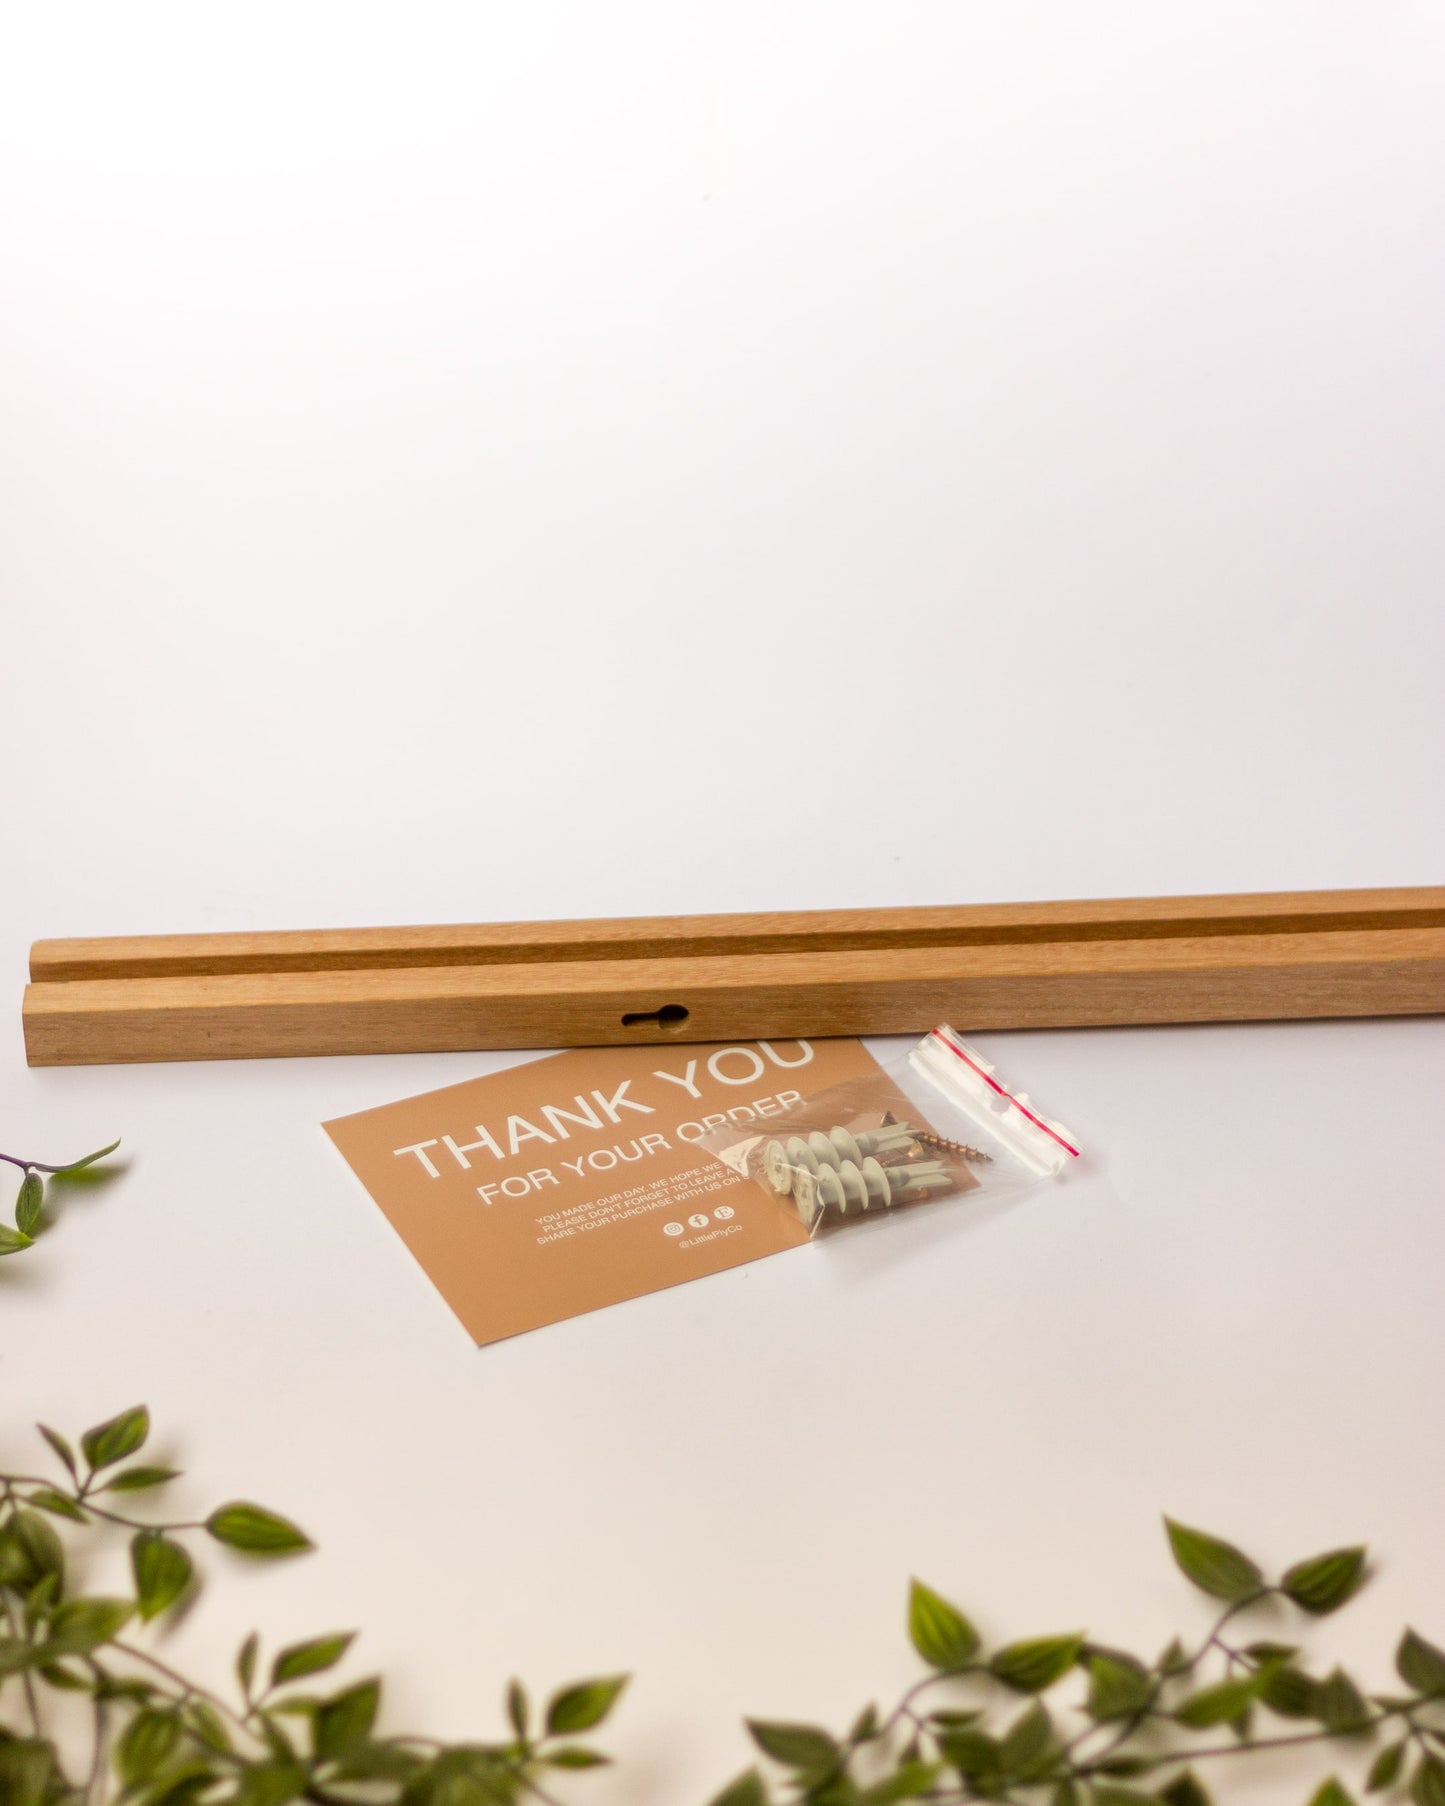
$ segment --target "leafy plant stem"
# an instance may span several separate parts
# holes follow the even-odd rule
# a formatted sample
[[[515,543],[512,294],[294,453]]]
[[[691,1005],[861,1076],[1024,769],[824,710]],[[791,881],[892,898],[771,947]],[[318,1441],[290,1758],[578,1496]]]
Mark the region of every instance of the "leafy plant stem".
[[[910,1687],[881,1726],[879,1735],[886,1735],[896,1729],[901,1719],[907,1717],[917,1724],[922,1722],[913,1711],[913,1704],[923,1693],[947,1680],[957,1680],[977,1671],[978,1664],[970,1664],[966,1667],[943,1674],[929,1674]]]
[[[377,1735],[382,1683],[375,1676],[317,1693],[312,1679],[343,1661],[356,1632],[336,1630],[273,1650],[263,1668],[256,1633],[237,1650],[232,1704],[146,1648],[143,1628],[194,1595],[196,1568],[179,1534],[196,1530],[260,1558],[297,1554],[312,1546],[302,1530],[264,1507],[234,1500],[203,1519],[147,1524],[92,1502],[93,1493],[148,1490],[176,1478],[171,1468],[128,1463],[149,1436],[148,1411],[137,1405],[84,1432],[77,1450],[58,1430],[38,1426],[70,1482],[0,1472],[0,1806],[398,1806],[562,1806],[571,1771],[601,1766],[607,1757],[576,1738],[604,1721],[628,1679],[614,1674],[562,1687],[539,1708],[515,1678],[503,1694],[510,1735],[489,1743],[450,1743],[415,1735]],[[756,1766],[737,1779],[714,1806],[1045,1806],[1212,1806],[1194,1769],[1218,1758],[1350,1745],[1393,1723],[1400,1727],[1374,1754],[1366,1790],[1420,1806],[1445,1805],[1445,1650],[1407,1627],[1394,1653],[1402,1693],[1371,1693],[1338,1664],[1315,1669],[1298,1644],[1228,1635],[1234,1617],[1271,1596],[1315,1620],[1346,1603],[1368,1574],[1364,1547],[1332,1549],[1289,1567],[1277,1585],[1234,1546],[1168,1519],[1174,1559],[1188,1578],[1224,1607],[1192,1655],[1177,1638],[1153,1661],[1070,1632],[989,1646],[961,1611],[915,1577],[909,1594],[908,1635],[929,1669],[886,1713],[870,1702],[841,1736],[809,1724],[749,1720],[752,1737],[768,1760],[790,1773],[778,1791]],[[129,1533],[134,1596],[90,1598],[73,1589],[64,1537],[107,1541],[114,1526]],[[89,1698],[90,1740],[76,1717],[76,1781],[66,1775],[64,1742],[45,1726],[55,1689]],[[1314,1787],[1310,1806],[1355,1806],[1352,1794],[1335,1775]],[[1060,1703],[1088,1720],[1070,1735],[1053,1691],[1072,1681],[1084,1683]],[[1280,1736],[1255,1734],[1264,1714],[1287,1721]]]
[[[1326,1729],[1283,1737],[1266,1739],[1252,1739],[1246,1744],[1239,1743],[1193,1748],[1171,1749],[1163,1760],[1168,1766],[1207,1759],[1211,1757],[1247,1754],[1329,1741],[1337,1735]],[[1396,1711],[1382,1710],[1380,1714],[1361,1724],[1361,1735],[1373,1729],[1390,1718],[1399,1715]]]
[[[93,1474],[79,1487],[68,1489],[57,1486],[54,1481],[26,1474],[3,1475],[4,1497],[10,1505],[31,1502],[16,1491],[16,1487],[35,1487],[61,1493],[83,1507],[85,1511],[114,1525],[133,1531],[145,1530],[168,1533],[206,1529],[205,1520],[180,1520],[160,1522],[149,1522],[133,1519],[106,1507],[96,1504],[89,1488],[97,1476]]]
[[[177,1702],[182,1703],[190,1699],[201,1699],[218,1711],[238,1730],[248,1735],[251,1727],[221,1697],[193,1683],[152,1653],[132,1643],[116,1639],[112,1645],[118,1652],[145,1665],[171,1683],[177,1690]]]
[[[1212,1648],[1217,1648],[1230,1660],[1236,1659],[1236,1653],[1221,1640],[1221,1632],[1238,1614],[1255,1606],[1279,1589],[1265,1587],[1247,1598],[1231,1605],[1223,1612],[1198,1650],[1184,1665],[1181,1672],[1192,1672],[1207,1655]]]
[[[0,1161],[6,1162],[24,1171],[30,1170],[51,1173],[60,1171],[64,1169],[57,1166],[48,1166],[0,1152]]]
[[[103,1778],[106,1746],[107,1721],[104,1702],[98,1697],[94,1697],[92,1702],[93,1708],[93,1746],[91,1767],[86,1790],[87,1804],[100,1801]]]
[[[22,1671],[23,1687],[32,1728],[36,1737],[41,1736],[41,1722],[33,1675],[28,1668]],[[5,1593],[3,1600],[5,1621],[12,1637],[19,1641],[21,1637],[21,1629],[16,1619],[10,1597]]]
[[[49,1164],[23,1158],[0,1152],[0,1161],[10,1164],[24,1171],[32,1171],[49,1174],[54,1174],[71,1171],[78,1166],[88,1164],[97,1156],[89,1156],[86,1161],[57,1164]],[[107,1153],[113,1150],[113,1146],[119,1144],[112,1144],[112,1147],[102,1151]]]

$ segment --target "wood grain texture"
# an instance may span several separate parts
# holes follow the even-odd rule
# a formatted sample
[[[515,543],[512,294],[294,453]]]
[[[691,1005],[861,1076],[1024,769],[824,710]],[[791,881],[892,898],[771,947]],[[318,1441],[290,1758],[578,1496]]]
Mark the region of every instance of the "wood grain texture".
[[[32,946],[29,974],[34,982],[184,976],[677,957],[1140,938],[1445,926],[1445,887],[880,909],[633,918],[421,927],[42,940]]]
[[[1445,1009],[1445,889],[1429,889],[783,915],[632,919],[627,921],[37,943],[24,1011],[28,1060],[39,1065],[918,1032],[947,1019],[961,1030],[1426,1013]],[[622,1019],[670,1006],[687,1012],[675,1027]]]

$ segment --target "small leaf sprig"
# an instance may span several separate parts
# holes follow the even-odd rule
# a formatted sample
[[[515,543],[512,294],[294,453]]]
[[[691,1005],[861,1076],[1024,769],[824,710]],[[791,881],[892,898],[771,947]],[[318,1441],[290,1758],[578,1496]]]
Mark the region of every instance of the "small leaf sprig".
[[[182,1675],[133,1633],[185,1605],[199,1590],[197,1570],[183,1537],[196,1532],[263,1560],[302,1554],[314,1547],[304,1531],[275,1511],[242,1499],[223,1504],[199,1521],[141,1522],[124,1509],[128,1495],[156,1491],[179,1476],[173,1468],[134,1461],[150,1435],[149,1412],[137,1405],[84,1432],[77,1449],[58,1431],[39,1425],[64,1477],[0,1472],[0,1802],[7,1806],[281,1806],[300,1799],[321,1806],[511,1806],[530,1797],[548,1806],[547,1775],[601,1766],[608,1758],[577,1738],[604,1722],[627,1682],[625,1675],[578,1682],[554,1692],[535,1726],[527,1691],[513,1680],[505,1701],[511,1736],[495,1742],[447,1744],[429,1738],[377,1733],[383,1682],[374,1675],[326,1694],[298,1687],[337,1666],[349,1652],[355,1632],[334,1632],[287,1645],[274,1654],[262,1679],[259,1636],[247,1636],[235,1660],[237,1694],[231,1699]],[[91,1597],[72,1589],[67,1549],[51,1519],[94,1536],[128,1533],[134,1597]],[[71,1748],[52,1728],[56,1694],[89,1695],[90,1743],[77,1770]]]
[[[1389,1736],[1370,1767],[1365,1790],[1382,1795],[1407,1791],[1414,1806],[1445,1806],[1445,1651],[1408,1629],[1396,1647],[1396,1671],[1408,1692],[1368,1695],[1342,1667],[1312,1674],[1296,1644],[1241,1638],[1230,1627],[1250,1609],[1276,1599],[1318,1618],[1345,1606],[1368,1578],[1365,1547],[1340,1548],[1295,1564],[1273,1583],[1240,1548],[1205,1532],[1165,1519],[1171,1554],[1184,1575],[1224,1607],[1206,1637],[1191,1651],[1177,1638],[1152,1661],[1073,1632],[1009,1643],[989,1653],[968,1617],[938,1593],[915,1579],[908,1604],[908,1635],[930,1671],[886,1715],[870,1704],[841,1738],[815,1725],[753,1720],[747,1726],[759,1750],[783,1775],[779,1794],[755,1766],[724,1789],[712,1806],[766,1806],[780,1798],[800,1806],[889,1806],[909,1799],[951,1806],[978,1800],[1016,1806],[1210,1806],[1210,1796],[1194,1770],[1216,1758]],[[1074,1673],[1084,1676],[1078,1727],[1064,1727],[1042,1698]],[[1315,1787],[1309,1806],[1355,1806],[1339,1776],[1331,1775]],[[1283,1735],[1259,1727],[1271,1717],[1285,1721]],[[1021,1711],[999,1702],[1027,1698]]]
[[[41,1163],[0,1152],[0,1161],[20,1169],[22,1177],[16,1200],[14,1227],[0,1223],[0,1257],[20,1252],[32,1246],[42,1226],[47,1177],[69,1176],[91,1167],[113,1153],[120,1144],[118,1140],[75,1161],[59,1165]]]

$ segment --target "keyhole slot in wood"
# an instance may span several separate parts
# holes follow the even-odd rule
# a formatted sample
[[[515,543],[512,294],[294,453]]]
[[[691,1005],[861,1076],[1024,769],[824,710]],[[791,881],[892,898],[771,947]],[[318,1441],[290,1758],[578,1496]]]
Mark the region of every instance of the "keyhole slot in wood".
[[[669,1004],[649,1012],[630,1012],[622,1014],[621,1021],[623,1027],[644,1026],[654,1026],[669,1032],[678,1032],[689,1019],[689,1012],[686,1007],[676,1004]]]

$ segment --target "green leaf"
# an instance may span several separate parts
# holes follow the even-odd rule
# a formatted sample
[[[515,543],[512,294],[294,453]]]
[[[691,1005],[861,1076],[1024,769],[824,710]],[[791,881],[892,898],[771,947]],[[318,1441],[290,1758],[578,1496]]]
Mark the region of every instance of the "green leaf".
[[[971,1727],[961,1727],[940,1732],[938,1741],[946,1760],[968,1782],[980,1790],[997,1781],[1001,1771],[1001,1746],[999,1741],[984,1731]]]
[[[1417,1767],[1411,1783],[1410,1794],[1416,1806],[1445,1806],[1445,1762],[1432,1754],[1426,1754]]]
[[[530,1716],[530,1704],[526,1690],[520,1680],[513,1678],[508,1684],[506,1695],[506,1707],[508,1719],[517,1738],[524,1743],[527,1739]]]
[[[302,1760],[295,1745],[275,1716],[267,1711],[258,1711],[251,1722],[269,1748],[274,1765],[283,1770],[298,1767]]]
[[[1367,1550],[1362,1546],[1334,1550],[1299,1563],[1289,1569],[1280,1582],[1286,1595],[1304,1610],[1316,1615],[1328,1614],[1342,1606],[1358,1591],[1364,1580]]]
[[[1017,1691],[1032,1693],[1045,1690],[1068,1672],[1080,1654],[1085,1639],[1081,1633],[1015,1642],[998,1651],[988,1663],[990,1672],[1000,1681]]]
[[[354,1685],[323,1704],[317,1712],[314,1737],[316,1755],[322,1759],[338,1757],[353,1746],[366,1742],[370,1737],[380,1703],[380,1681],[373,1678]]]
[[[439,1753],[402,1797],[406,1806],[513,1806],[519,1796],[519,1777],[503,1752],[483,1746],[454,1746]]]
[[[181,1739],[181,1725],[175,1712],[150,1709],[143,1709],[134,1716],[118,1743],[115,1755],[116,1769],[125,1783],[132,1787],[155,1777],[173,1755]]]
[[[1041,1703],[1034,1701],[1005,1733],[1000,1749],[1000,1763],[1007,1777],[1025,1780],[1031,1778],[1039,1766],[1049,1758],[1053,1747],[1053,1726],[1049,1715]]]
[[[1159,1766],[1160,1759],[1156,1759],[1127,1755],[1105,1757],[1093,1765],[1099,1774],[1115,1777],[1128,1778],[1151,1772]]]
[[[608,1765],[611,1759],[599,1753],[578,1744],[560,1746],[547,1754],[543,1759],[549,1766],[569,1770],[579,1770]]]
[[[342,1659],[355,1636],[354,1632],[333,1634],[286,1646],[274,1659],[271,1669],[271,1686],[276,1687],[303,1677],[330,1669]]]
[[[165,1483],[179,1476],[179,1470],[160,1466],[137,1465],[121,1471],[98,1490],[126,1493],[148,1489]]]
[[[68,1668],[61,1662],[42,1664],[39,1671],[48,1684],[60,1690],[91,1692],[91,1683],[88,1678]]]
[[[455,1752],[448,1750],[437,1756],[408,1786],[400,1796],[405,1806],[516,1806],[520,1798],[520,1781],[506,1771],[499,1769],[486,1778],[456,1770],[448,1765]]]
[[[31,1237],[18,1229],[14,1229],[0,1223],[0,1257],[20,1251],[33,1245]]]
[[[1310,1806],[1355,1806],[1352,1797],[1335,1776],[1325,1780],[1311,1798]]]
[[[44,1650],[24,1639],[10,1636],[0,1636],[0,1677],[45,1665],[47,1660]]]
[[[1415,1806],[1445,1806],[1445,1765],[1437,1755],[1432,1755],[1428,1753],[1422,1756],[1411,1778],[1411,1798]],[[1375,1773],[1371,1772],[1371,1782],[1375,1777]]]
[[[750,1769],[739,1776],[710,1801],[710,1806],[767,1806],[767,1794],[761,1777],[757,1769]]]
[[[142,1796],[144,1806],[194,1806],[209,1794],[214,1799],[213,1786],[223,1775],[207,1757],[198,1754],[181,1760],[169,1770],[162,1781],[153,1785]]]
[[[1158,1806],[1154,1796],[1141,1790],[1111,1785],[1096,1785],[1093,1790],[1094,1806]]]
[[[1143,1711],[1152,1697],[1154,1681],[1141,1662],[1122,1652],[1099,1650],[1088,1658],[1090,1685],[1086,1708],[1091,1717],[1100,1722],[1132,1717]]]
[[[158,1696],[158,1689],[150,1683],[131,1677],[120,1678],[100,1672],[93,1685],[94,1696],[104,1702],[122,1701],[134,1705],[146,1705],[153,1702]]]
[[[57,1174],[69,1174],[83,1169],[113,1153],[120,1144],[119,1138],[110,1144],[75,1161],[55,1169]]]
[[[27,1503],[72,1521],[83,1523],[90,1522],[87,1513],[69,1497],[50,1487],[38,1487],[27,1495]]]
[[[250,1502],[234,1501],[219,1508],[205,1521],[205,1528],[217,1540],[228,1546],[250,1553],[271,1557],[307,1551],[313,1547],[309,1538],[296,1526],[278,1514]]]
[[[36,1427],[66,1468],[73,1481],[78,1481],[79,1475],[75,1456],[71,1445],[66,1438],[56,1431],[43,1424]]]
[[[50,1523],[38,1513],[22,1508],[13,1514],[9,1527],[25,1551],[33,1573],[40,1578],[50,1575],[55,1576],[58,1584],[63,1582],[65,1571],[64,1547]]]
[[[1051,1798],[1051,1806],[1078,1806],[1079,1795],[1077,1786],[1071,1778],[1066,1778],[1055,1788]]]
[[[258,1634],[253,1632],[246,1639],[239,1650],[236,1662],[236,1671],[243,1694],[249,1699],[252,1688],[259,1645]]]
[[[571,1685],[558,1691],[549,1702],[546,1712],[546,1729],[549,1736],[575,1733],[591,1729],[604,1721],[631,1677],[624,1675],[599,1678]]]
[[[25,1173],[18,1193],[15,1210],[16,1227],[28,1237],[35,1228],[41,1214],[44,1192],[44,1181],[41,1175],[32,1169]]]
[[[413,1751],[405,1750],[389,1742],[373,1743],[352,1746],[338,1763],[337,1778],[347,1780],[381,1780],[407,1782],[414,1778],[425,1766],[425,1758]]]
[[[24,1605],[24,1617],[27,1629],[33,1629],[50,1615],[61,1595],[60,1577],[52,1572],[41,1577],[26,1593]]]
[[[879,1735],[881,1727],[876,1705],[870,1703],[857,1716],[849,1732],[847,1741],[851,1744],[859,1744],[873,1740]]]
[[[245,1768],[235,1797],[234,1806],[285,1806],[304,1792],[307,1784],[307,1776],[304,1770],[293,1763],[279,1759]]]
[[[1445,1693],[1445,1653],[1412,1630],[1407,1630],[1397,1650],[1395,1664],[1402,1679],[1421,1694],[1430,1695]]]
[[[150,1425],[147,1406],[141,1405],[123,1412],[84,1433],[81,1439],[82,1450],[92,1470],[101,1470],[123,1459],[141,1447],[148,1436]]]
[[[1206,1728],[1232,1722],[1246,1710],[1258,1695],[1263,1684],[1263,1677],[1257,1674],[1227,1680],[1209,1686],[1191,1695],[1175,1708],[1172,1715],[1177,1722],[1195,1728]]]
[[[1236,1547],[1203,1531],[1181,1524],[1166,1517],[1165,1522],[1171,1549],[1177,1565],[1192,1582],[1212,1596],[1237,1604],[1265,1589],[1264,1577],[1255,1563]]]
[[[224,1721],[216,1710],[205,1699],[193,1698],[185,1706],[183,1714],[186,1725],[200,1741],[216,1752],[227,1753],[232,1749],[232,1739]]]
[[[1189,1666],[1189,1659],[1178,1638],[1174,1638],[1160,1655],[1157,1665],[1160,1672],[1166,1676],[1172,1676],[1181,1672]]]
[[[1343,1670],[1337,1668],[1318,1686],[1314,1715],[1331,1734],[1346,1735],[1357,1733],[1368,1726],[1370,1718],[1369,1708],[1355,1684]]]
[[[896,1802],[927,1796],[943,1768],[942,1764],[913,1759],[902,1761],[894,1773],[869,1787],[857,1797],[863,1806],[895,1806]]]
[[[27,1591],[47,1575],[56,1575],[58,1584],[63,1581],[65,1567],[64,1548],[53,1527],[38,1512],[24,1508],[15,1510],[0,1529],[0,1584]]]
[[[842,1751],[833,1738],[820,1728],[802,1724],[751,1720],[746,1721],[750,1734],[765,1754],[811,1781],[821,1780],[836,1772],[842,1762]]]
[[[1402,1740],[1380,1751],[1370,1769],[1365,1790],[1372,1792],[1385,1790],[1393,1786],[1399,1776],[1409,1740]]]
[[[908,1632],[915,1649],[929,1665],[943,1671],[957,1670],[965,1666],[979,1649],[979,1638],[974,1628],[958,1609],[920,1581],[914,1579],[911,1584],[908,1609]]]
[[[136,1534],[131,1541],[131,1560],[137,1595],[137,1605],[143,1619],[149,1621],[177,1602],[186,1591],[193,1577],[193,1565],[186,1548],[160,1531],[147,1529]]]
[[[0,1744],[0,1799],[8,1806],[46,1806],[57,1797],[57,1786],[60,1776],[59,1762],[53,1745],[43,1741],[13,1738]]]
[[[135,1608],[130,1600],[110,1598],[75,1598],[59,1604],[51,1620],[44,1647],[47,1661],[62,1655],[85,1654],[110,1642],[130,1619]]]
[[[303,1718],[313,1723],[322,1703],[318,1696],[309,1694],[304,1695],[292,1694],[281,1700],[277,1701],[271,1709],[274,1713]]]
[[[1259,1696],[1264,1705],[1279,1716],[1291,1719],[1317,1718],[1320,1708],[1320,1683],[1296,1666],[1286,1661],[1270,1667]]]

